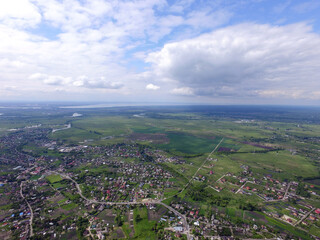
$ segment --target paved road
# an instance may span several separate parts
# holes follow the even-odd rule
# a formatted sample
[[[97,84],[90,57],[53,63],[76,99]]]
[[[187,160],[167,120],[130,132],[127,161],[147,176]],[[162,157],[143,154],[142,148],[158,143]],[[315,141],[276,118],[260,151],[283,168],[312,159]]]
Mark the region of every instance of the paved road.
[[[162,205],[174,213],[181,218],[185,231],[183,232],[187,235],[187,239],[190,240],[191,238],[189,225],[187,222],[186,216],[175,210],[175,209],[164,203],[159,200],[155,200],[151,199],[146,201],[140,202],[106,202],[98,201],[86,198],[87,197],[83,196],[82,191],[78,183],[66,174],[55,172],[52,173],[59,174],[63,177],[70,180],[75,184],[80,196],[84,199],[89,203],[103,204],[106,205],[127,205],[146,204],[144,203],[153,204],[160,204]],[[190,178],[188,182],[180,192],[183,192],[189,185],[192,181],[195,176],[197,175],[200,170],[210,158],[212,154],[216,151],[224,139],[223,137],[220,141],[208,156],[206,159],[197,170],[194,175]]]
[[[180,217],[183,223],[184,228],[184,232],[187,236],[187,239],[190,240],[191,238],[190,232],[189,225],[187,221],[186,216],[182,214],[170,206],[162,202],[157,203],[162,205]]]
[[[124,202],[110,202],[98,201],[86,198],[87,197],[83,196],[82,191],[78,183],[68,175],[62,173],[51,171],[49,172],[51,173],[58,174],[64,178],[67,179],[71,180],[75,185],[77,189],[80,196],[90,204],[95,203],[95,204],[114,205],[127,205],[148,204],[160,204],[167,208],[168,209],[181,218],[185,231],[183,232],[187,235],[187,239],[189,240],[191,239],[189,226],[186,219],[186,216],[175,210],[175,209],[159,200],[149,199],[144,201]]]
[[[20,185],[20,194],[21,198],[23,198],[26,202],[30,210],[30,218],[29,223],[30,233],[30,237],[34,236],[33,235],[33,229],[32,225],[33,221],[33,211],[31,206],[24,196],[23,193],[23,180]]]

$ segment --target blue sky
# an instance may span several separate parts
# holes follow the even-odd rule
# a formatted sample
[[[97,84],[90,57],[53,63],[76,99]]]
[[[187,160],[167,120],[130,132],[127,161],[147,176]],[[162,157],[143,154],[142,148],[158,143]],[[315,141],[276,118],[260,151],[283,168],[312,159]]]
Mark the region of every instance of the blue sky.
[[[297,1],[253,0],[206,1],[202,0],[146,0],[142,1],[112,0],[12,0],[0,2],[0,101],[81,101],[171,103],[242,104],[274,104],[319,105],[320,95],[320,18],[320,0]]]

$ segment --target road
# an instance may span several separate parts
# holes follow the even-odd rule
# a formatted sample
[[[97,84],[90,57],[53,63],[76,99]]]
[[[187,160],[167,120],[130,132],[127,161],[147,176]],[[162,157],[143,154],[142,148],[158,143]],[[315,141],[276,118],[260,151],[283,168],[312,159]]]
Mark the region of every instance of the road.
[[[251,181],[247,181],[234,193],[236,194],[240,192],[240,190],[244,188],[244,187],[247,183],[256,184],[255,182]],[[256,195],[257,195],[257,194],[256,193]],[[259,197],[259,196],[258,195],[258,197]]]
[[[291,185],[291,183],[290,181],[287,187],[283,198],[281,199],[286,200],[288,198],[287,195]]]
[[[74,183],[77,189],[80,196],[90,204],[95,203],[95,204],[114,205],[125,205],[148,204],[160,204],[162,205],[171,211],[176,215],[180,217],[183,223],[184,228],[184,232],[187,236],[187,239],[190,240],[191,238],[190,229],[186,216],[175,210],[175,209],[159,200],[155,200],[151,199],[146,201],[140,202],[142,201],[136,202],[138,201],[130,202],[110,202],[98,201],[86,198],[82,193],[82,191],[78,183],[73,179],[69,176],[65,174],[53,171],[48,171],[48,172],[61,175],[63,178],[68,179]],[[188,182],[180,192],[180,193],[184,191],[189,185],[200,170],[210,158],[212,154],[216,151],[224,139],[223,137],[220,141],[212,151],[201,165],[197,170],[194,175],[190,178]]]
[[[293,225],[296,226],[298,225],[312,213],[316,208],[313,208],[308,212],[298,221]]]
[[[222,178],[226,176],[226,174],[222,175],[216,182],[219,182]]]
[[[58,129],[53,129],[52,132],[53,133],[58,131],[70,129],[71,127],[71,123],[67,124],[65,127]]]
[[[30,237],[34,236],[33,235],[33,229],[32,225],[33,221],[33,211],[31,206],[24,196],[23,193],[23,180],[20,185],[20,194],[21,198],[23,198],[26,202],[30,210],[30,218],[29,223],[30,233]]]
[[[74,183],[77,189],[80,196],[90,204],[95,203],[95,204],[114,205],[128,205],[147,204],[160,204],[167,208],[168,209],[181,218],[185,231],[183,232],[187,235],[187,239],[189,240],[191,239],[190,230],[189,226],[186,219],[186,216],[175,210],[175,209],[164,203],[159,200],[149,199],[144,201],[124,202],[110,202],[98,201],[86,198],[87,197],[83,196],[82,191],[78,183],[68,175],[62,173],[51,171],[49,173],[58,174],[63,177],[63,178],[68,179]]]
[[[175,210],[175,209],[164,203],[159,200],[155,200],[151,199],[143,202],[103,202],[90,199],[89,199],[84,196],[83,197],[82,191],[78,183],[70,177],[67,175],[62,173],[54,172],[51,171],[52,173],[59,174],[63,177],[72,181],[75,185],[78,191],[80,196],[89,203],[103,204],[106,205],[127,205],[146,204],[144,203],[151,204],[160,204],[167,208],[168,209],[181,218],[185,231],[183,232],[187,235],[187,239],[190,240],[191,238],[189,225],[187,222],[186,216]],[[210,158],[212,154],[216,151],[224,139],[223,137],[220,141],[197,170],[194,174],[189,180],[188,182],[180,192],[180,193],[184,191],[190,184],[195,176],[197,175],[200,170],[206,163]]]
[[[210,188],[218,192],[220,192],[220,190],[218,190],[215,188],[211,186],[209,186]]]
[[[212,151],[201,165],[194,174],[189,180],[188,182],[180,192],[180,193],[184,191],[190,184],[194,178],[198,173],[200,170],[210,158],[212,154],[216,151],[224,139],[223,137],[220,141]]]
[[[157,203],[162,205],[171,211],[175,214],[180,217],[183,223],[184,228],[184,232],[187,236],[187,239],[190,240],[191,238],[189,225],[187,221],[186,216],[182,214],[170,206],[162,202]]]
[[[234,193],[236,194],[240,192],[242,190],[240,189],[244,189],[243,188],[246,184],[248,182],[246,182]]]

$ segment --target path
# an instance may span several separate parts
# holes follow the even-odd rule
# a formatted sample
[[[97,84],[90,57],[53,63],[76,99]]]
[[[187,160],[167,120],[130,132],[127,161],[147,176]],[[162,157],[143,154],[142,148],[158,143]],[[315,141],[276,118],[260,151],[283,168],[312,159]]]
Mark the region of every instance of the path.
[[[189,180],[188,182],[180,192],[180,193],[184,191],[190,184],[193,180],[196,175],[197,175],[200,170],[205,164],[209,159],[211,156],[218,148],[224,139],[223,137],[220,141],[212,151],[201,165],[194,174]]]
[[[77,189],[80,196],[90,204],[91,203],[101,204],[108,205],[127,205],[146,204],[144,203],[153,204],[160,204],[162,205],[171,211],[175,214],[180,217],[183,223],[185,231],[183,232],[187,235],[187,239],[190,240],[191,238],[189,225],[187,222],[186,216],[175,210],[175,209],[159,200],[155,200],[151,199],[143,202],[135,202],[137,201],[131,202],[106,202],[98,201],[86,198],[87,197],[83,196],[82,191],[78,183],[73,179],[69,176],[65,174],[53,171],[49,171],[49,172],[60,175],[64,178],[71,180],[75,185]],[[184,191],[189,185],[200,170],[210,158],[212,154],[216,151],[224,139],[223,137],[220,141],[197,170],[194,175],[190,178],[188,182],[180,192],[180,193]]]
[[[53,133],[58,132],[56,131],[66,130],[71,128],[71,123],[70,123],[66,125],[65,126],[65,127],[57,129],[53,129],[52,132]]]
[[[138,201],[130,202],[103,202],[90,199],[89,199],[84,196],[83,197],[82,191],[78,183],[73,179],[69,176],[65,174],[57,172],[52,171],[48,171],[52,173],[61,175],[62,177],[70,180],[75,184],[77,189],[80,196],[90,204],[92,203],[108,205],[128,205],[149,204],[160,204],[162,205],[171,211],[178,216],[180,216],[183,222],[184,227],[187,238],[189,240],[191,239],[189,226],[186,219],[186,216],[180,213],[168,205],[164,203],[159,200],[149,199],[151,200],[146,200],[142,202],[141,201],[137,202]]]
[[[32,225],[33,221],[33,211],[31,206],[25,197],[24,198],[23,191],[23,180],[20,185],[20,195],[26,202],[30,210],[30,218],[29,223],[30,233],[30,237],[34,236],[33,235],[33,229]]]
[[[242,188],[246,185],[247,181],[235,192],[235,194],[239,193],[241,189],[244,189]]]
[[[298,225],[312,213],[316,208],[313,208],[308,212],[298,221],[294,224],[293,225],[293,226],[297,226]]]
[[[287,195],[291,185],[291,183],[290,181],[287,187],[283,198],[281,199],[286,200],[288,198]]]
[[[184,227],[184,232],[187,236],[187,239],[189,240],[191,239],[189,225],[187,222],[186,216],[182,214],[170,206],[162,202],[157,203],[162,205],[180,217],[183,223]]]
[[[226,176],[226,174],[222,175],[216,182],[219,182],[222,178]]]

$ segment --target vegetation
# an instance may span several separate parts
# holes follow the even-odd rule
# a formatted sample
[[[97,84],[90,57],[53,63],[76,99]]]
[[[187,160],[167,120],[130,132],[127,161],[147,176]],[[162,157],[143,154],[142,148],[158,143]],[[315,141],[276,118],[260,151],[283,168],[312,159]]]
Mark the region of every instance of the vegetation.
[[[319,236],[320,216],[314,211],[320,207],[319,154],[320,109],[292,109],[268,107],[263,111],[254,107],[236,107],[190,106],[186,107],[143,107],[99,109],[81,109],[82,117],[71,117],[75,109],[45,108],[41,110],[19,111],[12,109],[3,109],[4,114],[0,119],[0,158],[0,214],[4,220],[0,232],[7,234],[7,238],[17,238],[28,230],[30,215],[29,203],[34,212],[34,239],[38,239],[52,232],[60,234],[62,239],[89,238],[91,233],[95,239],[102,231],[107,239],[187,239],[172,230],[185,226],[176,213],[168,210],[170,206],[188,219],[192,234],[202,239],[203,235],[239,238],[292,238],[311,239]],[[120,207],[100,203],[105,202],[129,202]],[[201,222],[214,223],[218,228],[206,228]],[[150,204],[150,198],[168,205]],[[129,203],[140,202],[147,203],[139,206]],[[66,179],[63,175],[67,175],[74,180]],[[222,138],[222,143],[213,151]]]
[[[89,223],[88,219],[81,217],[80,216],[76,222],[77,230],[77,231],[79,239],[83,239],[84,238],[83,235],[84,237],[84,232],[88,226],[89,224]]]

